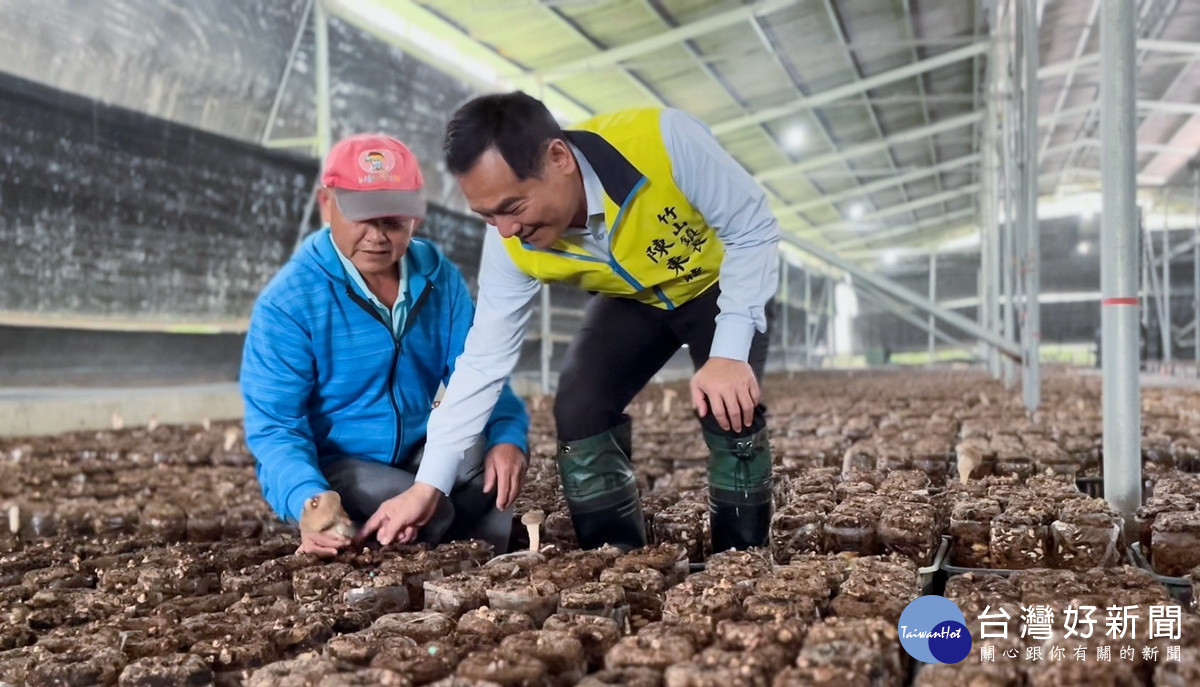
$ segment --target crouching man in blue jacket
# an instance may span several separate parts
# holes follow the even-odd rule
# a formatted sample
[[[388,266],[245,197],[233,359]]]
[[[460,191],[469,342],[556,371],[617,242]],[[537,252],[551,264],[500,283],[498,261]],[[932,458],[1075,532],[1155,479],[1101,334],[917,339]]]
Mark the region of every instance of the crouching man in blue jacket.
[[[400,141],[380,135],[356,135],[336,143],[326,159],[318,200],[326,227],[309,238],[265,288],[254,307],[245,344],[240,379],[245,405],[246,440],[257,461],[257,474],[266,500],[281,518],[299,523],[301,541],[298,551],[330,556],[353,541],[354,522],[379,528],[386,516],[379,508],[384,501],[410,489],[434,493],[434,486],[415,481],[425,440],[427,423],[439,386],[450,378],[474,316],[474,306],[460,271],[431,243],[412,236],[425,211],[422,176],[416,158]],[[439,494],[436,515],[418,531],[400,533],[431,543],[473,537],[486,538],[500,552],[505,551],[511,526],[511,506],[520,489],[526,467],[528,418],[521,400],[505,385],[483,434],[463,456],[453,489]]]

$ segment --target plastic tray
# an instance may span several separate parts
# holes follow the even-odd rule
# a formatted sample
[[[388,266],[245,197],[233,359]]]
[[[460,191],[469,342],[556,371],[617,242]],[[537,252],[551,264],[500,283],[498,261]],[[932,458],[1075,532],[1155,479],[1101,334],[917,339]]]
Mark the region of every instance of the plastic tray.
[[[950,536],[944,536],[945,554],[942,561],[941,569],[946,573],[947,577],[960,575],[969,573],[980,574],[992,574],[1007,577],[1019,570],[1011,569],[977,568],[969,567],[951,565],[949,552]]]
[[[1077,477],[1075,481],[1078,489],[1089,497],[1098,498],[1104,498],[1104,480],[1103,476],[1088,476],[1086,477]],[[1143,501],[1150,496],[1152,489],[1151,483],[1143,479],[1142,497]]]
[[[1129,546],[1129,555],[1134,564],[1152,574],[1157,581],[1166,587],[1171,597],[1186,607],[1190,607],[1193,601],[1193,589],[1191,581],[1188,577],[1175,577],[1158,574],[1147,559],[1141,549],[1140,542],[1136,542]]]
[[[949,536],[943,535],[930,566],[918,567],[919,579],[923,595],[941,594],[944,590],[946,576],[940,573],[943,571],[949,548],[950,540]]]

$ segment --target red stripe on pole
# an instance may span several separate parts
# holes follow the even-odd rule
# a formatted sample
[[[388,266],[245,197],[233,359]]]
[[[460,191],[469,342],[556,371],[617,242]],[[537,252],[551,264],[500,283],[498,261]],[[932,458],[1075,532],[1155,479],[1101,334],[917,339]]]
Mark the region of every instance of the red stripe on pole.
[[[1140,302],[1138,298],[1111,298],[1107,299],[1102,299],[1102,306],[1119,305],[1139,305]]]

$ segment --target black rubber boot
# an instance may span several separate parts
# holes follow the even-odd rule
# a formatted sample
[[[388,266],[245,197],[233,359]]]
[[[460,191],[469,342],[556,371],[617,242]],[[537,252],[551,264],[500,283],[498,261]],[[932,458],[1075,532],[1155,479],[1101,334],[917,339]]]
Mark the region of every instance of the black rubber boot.
[[[751,435],[739,438],[720,435],[705,431],[705,439],[710,451],[709,469],[710,519],[712,538],[712,549],[714,553],[734,548],[739,550],[767,546],[772,512],[772,465],[767,429],[763,428]]]
[[[578,543],[582,549],[595,549],[607,543],[626,551],[646,545],[646,529],[635,479],[630,462],[631,440],[631,423],[627,420],[621,425],[591,437],[569,442],[560,442],[557,457],[559,472]]]

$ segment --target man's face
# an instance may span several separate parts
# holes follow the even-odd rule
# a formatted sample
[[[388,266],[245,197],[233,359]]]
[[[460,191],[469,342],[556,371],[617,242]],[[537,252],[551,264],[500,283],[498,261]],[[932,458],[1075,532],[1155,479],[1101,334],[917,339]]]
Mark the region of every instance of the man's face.
[[[339,251],[349,259],[364,277],[377,276],[395,276],[397,263],[405,253],[411,241],[416,222],[415,218],[399,216],[377,218],[356,222],[345,217],[337,206],[336,192],[328,189],[320,189],[319,195],[322,217],[330,226],[333,240]]]
[[[491,148],[484,152],[472,168],[456,178],[470,207],[505,238],[516,236],[523,242],[537,248],[549,248],[578,217],[586,205],[576,162],[568,146],[562,140],[554,140],[545,153],[540,174],[523,180],[519,179],[497,149]]]

